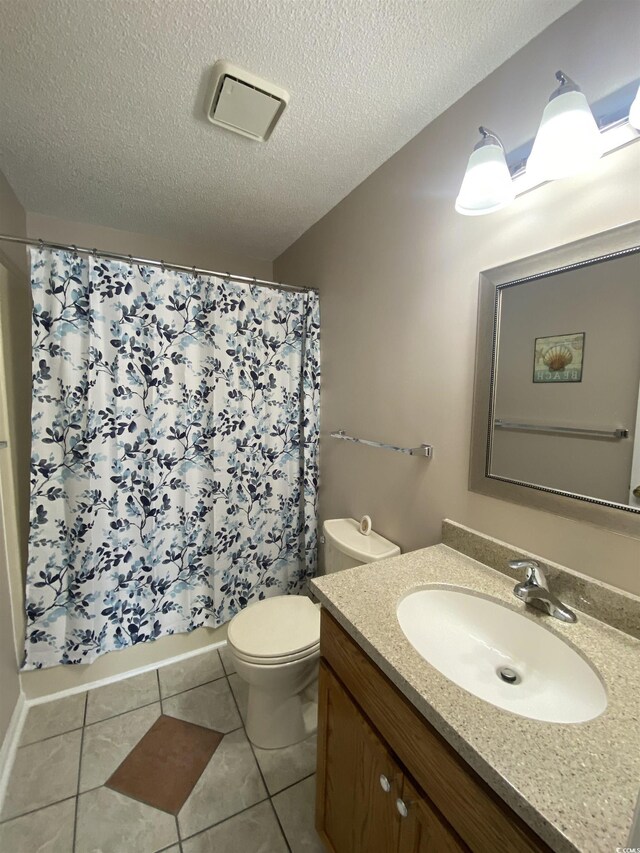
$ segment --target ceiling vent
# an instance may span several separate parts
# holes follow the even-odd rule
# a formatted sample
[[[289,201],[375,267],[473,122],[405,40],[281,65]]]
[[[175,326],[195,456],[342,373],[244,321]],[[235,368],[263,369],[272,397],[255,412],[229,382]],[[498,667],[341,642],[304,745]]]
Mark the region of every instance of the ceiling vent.
[[[266,141],[269,137],[288,103],[289,94],[277,86],[221,59],[213,67],[213,73],[209,94],[207,98],[207,117],[210,122],[226,129],[258,141]]]

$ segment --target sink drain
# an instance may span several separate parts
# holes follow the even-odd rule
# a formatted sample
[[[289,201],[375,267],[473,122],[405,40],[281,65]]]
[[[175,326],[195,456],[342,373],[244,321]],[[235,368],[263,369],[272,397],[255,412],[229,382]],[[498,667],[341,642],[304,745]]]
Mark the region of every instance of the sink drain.
[[[518,672],[513,669],[509,667],[500,667],[497,669],[497,673],[501,680],[508,684],[516,684],[521,681],[521,677]]]

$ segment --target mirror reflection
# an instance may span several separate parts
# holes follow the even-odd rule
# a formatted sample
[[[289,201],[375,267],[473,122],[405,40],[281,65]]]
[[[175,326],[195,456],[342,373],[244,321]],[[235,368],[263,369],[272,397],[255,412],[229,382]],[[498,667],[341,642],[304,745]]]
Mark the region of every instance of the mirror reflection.
[[[618,504],[640,511],[640,253],[637,249],[628,254],[595,260],[587,265],[562,269],[552,274],[499,286],[497,293],[497,319],[487,475],[498,478]]]

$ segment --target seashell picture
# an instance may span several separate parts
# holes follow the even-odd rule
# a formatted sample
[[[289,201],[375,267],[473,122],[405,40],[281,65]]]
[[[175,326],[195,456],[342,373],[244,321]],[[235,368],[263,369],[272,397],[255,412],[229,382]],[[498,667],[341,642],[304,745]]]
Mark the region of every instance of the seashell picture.
[[[573,333],[565,335],[541,337],[535,339],[535,345],[533,383],[548,383],[581,382],[582,376],[585,333]]]

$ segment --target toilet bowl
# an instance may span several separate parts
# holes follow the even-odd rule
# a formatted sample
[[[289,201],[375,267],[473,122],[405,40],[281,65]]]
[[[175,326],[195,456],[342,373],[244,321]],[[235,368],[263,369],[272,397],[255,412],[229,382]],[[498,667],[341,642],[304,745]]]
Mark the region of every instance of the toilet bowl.
[[[303,740],[315,731],[317,726],[317,693],[316,686],[320,649],[320,607],[304,595],[287,595],[268,598],[251,604],[231,619],[228,628],[228,650],[238,675],[249,686],[246,728],[248,737],[255,746],[267,749],[282,748]],[[354,519],[332,519],[324,523],[326,573],[361,565],[400,554],[400,548],[374,532],[365,536]]]

